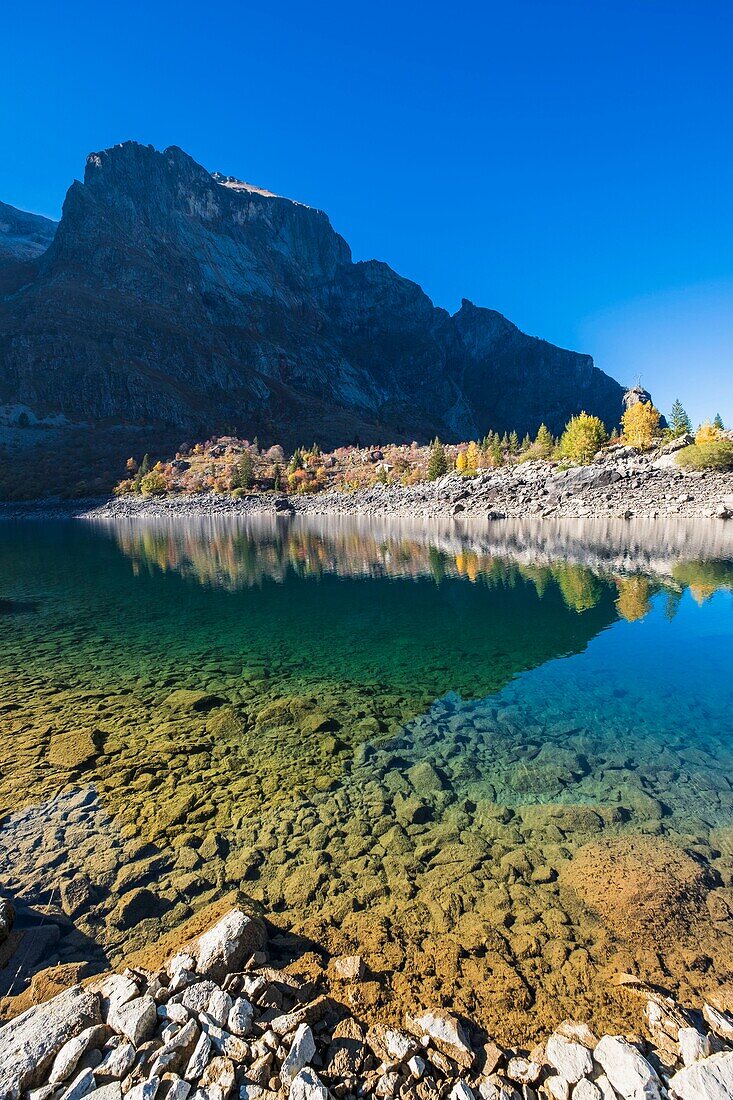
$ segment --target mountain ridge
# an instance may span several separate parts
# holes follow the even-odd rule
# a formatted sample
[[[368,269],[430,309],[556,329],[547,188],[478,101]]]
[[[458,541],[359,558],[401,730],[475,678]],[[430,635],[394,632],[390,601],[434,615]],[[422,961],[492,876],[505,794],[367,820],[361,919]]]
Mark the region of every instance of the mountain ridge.
[[[322,211],[204,168],[176,145],[163,150],[130,142],[88,156],[83,181],[71,183],[54,238],[11,289],[0,263],[0,402],[21,402],[41,414],[60,412],[72,419],[153,423],[197,432],[231,427],[285,442],[316,438],[326,446],[361,439],[470,438],[491,429],[535,432],[541,420],[557,432],[581,407],[615,424],[622,413],[622,387],[595,367],[590,357],[524,334],[502,314],[464,301],[454,315],[433,304],[421,287],[378,260],[353,261],[350,248]]]

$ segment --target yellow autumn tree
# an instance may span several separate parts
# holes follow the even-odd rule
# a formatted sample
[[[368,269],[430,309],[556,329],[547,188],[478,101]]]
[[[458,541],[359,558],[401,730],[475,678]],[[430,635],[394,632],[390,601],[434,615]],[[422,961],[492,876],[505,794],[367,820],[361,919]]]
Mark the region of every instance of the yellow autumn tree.
[[[716,442],[719,437],[719,429],[714,425],[707,421],[698,428],[695,438],[695,442],[698,446]]]
[[[467,466],[467,461],[465,452],[461,451],[458,454],[456,458],[455,465],[456,470],[460,473],[466,472]]]
[[[588,464],[592,462],[595,454],[608,440],[607,432],[602,421],[598,417],[582,412],[570,420],[566,426],[560,441],[560,452],[563,457],[579,464]]]
[[[624,441],[630,445],[640,449],[648,448],[659,431],[660,413],[652,404],[639,401],[628,408],[623,415],[622,422]]]
[[[470,441],[465,454],[466,464],[466,472],[475,473],[478,469],[480,457],[479,447],[475,441]]]

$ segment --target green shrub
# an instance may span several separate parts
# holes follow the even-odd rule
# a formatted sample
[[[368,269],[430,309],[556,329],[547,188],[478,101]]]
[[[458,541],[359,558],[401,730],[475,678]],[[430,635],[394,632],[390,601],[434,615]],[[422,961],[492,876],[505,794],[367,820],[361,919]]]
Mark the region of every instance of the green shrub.
[[[145,496],[150,495],[154,496],[159,495],[164,495],[168,489],[167,481],[164,475],[156,470],[152,470],[140,479],[140,491]]]
[[[685,468],[698,470],[707,469],[733,470],[733,442],[724,438],[719,438],[708,442],[696,443],[686,447],[677,452],[676,459],[679,465]]]

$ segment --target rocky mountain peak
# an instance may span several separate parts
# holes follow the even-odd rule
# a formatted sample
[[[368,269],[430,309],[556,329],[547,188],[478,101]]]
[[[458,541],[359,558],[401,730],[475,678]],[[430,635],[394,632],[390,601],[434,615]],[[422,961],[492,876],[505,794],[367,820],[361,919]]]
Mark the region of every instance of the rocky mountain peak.
[[[175,145],[162,150],[127,141],[88,157],[83,179],[69,188],[59,229],[33,276],[20,292],[4,296],[0,282],[0,399],[21,402],[39,414],[62,413],[72,418],[151,422],[210,431],[229,426],[285,443],[316,439],[325,445],[361,439],[464,438],[497,430],[535,431],[542,419],[557,431],[573,413],[585,408],[615,424],[621,413],[622,387],[594,367],[591,359],[526,336],[501,314],[465,301],[454,317],[434,306],[420,287],[377,260],[353,263],[349,247],[323,212],[219,173],[212,174]]]

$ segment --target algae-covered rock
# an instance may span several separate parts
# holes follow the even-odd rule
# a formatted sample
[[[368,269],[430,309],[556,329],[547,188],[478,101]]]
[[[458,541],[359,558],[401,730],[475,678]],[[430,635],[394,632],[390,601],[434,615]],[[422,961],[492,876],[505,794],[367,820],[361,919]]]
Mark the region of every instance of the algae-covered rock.
[[[171,709],[186,712],[205,712],[221,704],[222,700],[215,695],[208,692],[186,689],[178,689],[170,694],[165,701],[165,705]]]
[[[711,872],[682,849],[662,838],[642,835],[626,835],[590,843],[580,848],[560,872],[560,883],[571,890],[615,932],[626,937],[652,933],[661,939],[667,939],[686,927],[699,911],[712,882]]]
[[[57,767],[72,771],[83,767],[96,757],[101,743],[101,735],[98,730],[84,729],[75,729],[52,735],[48,752],[48,759],[50,763]]]
[[[217,739],[224,740],[229,739],[233,740],[245,735],[247,727],[244,718],[231,707],[224,707],[216,709],[208,718],[206,726],[207,732]]]

